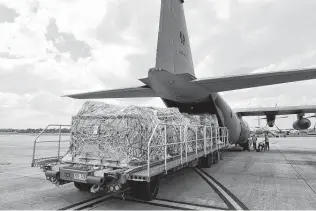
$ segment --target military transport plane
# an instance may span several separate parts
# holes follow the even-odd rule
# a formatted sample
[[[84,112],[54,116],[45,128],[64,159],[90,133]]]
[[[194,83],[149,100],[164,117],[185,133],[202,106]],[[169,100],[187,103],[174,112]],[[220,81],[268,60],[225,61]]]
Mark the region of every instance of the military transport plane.
[[[273,126],[274,122],[275,116],[281,114],[298,114],[299,120],[294,124],[300,128],[306,128],[308,125],[303,117],[303,113],[316,112],[316,107],[300,107],[244,109],[234,112],[221,96],[217,93],[219,92],[284,83],[312,79],[316,78],[316,68],[312,69],[305,69],[268,73],[228,76],[212,78],[196,78],[195,75],[184,11],[183,6],[184,0],[161,0],[160,18],[156,59],[156,65],[148,71],[148,77],[140,79],[145,85],[138,87],[127,88],[69,95],[66,96],[77,99],[129,98],[150,97],[160,97],[167,107],[176,107],[182,112],[193,114],[200,114],[205,113],[216,114],[220,125],[228,128],[230,133],[229,137],[232,144],[239,144],[241,147],[248,148],[248,139],[250,131],[248,125],[242,118],[242,116],[257,115],[266,115],[269,125]]]

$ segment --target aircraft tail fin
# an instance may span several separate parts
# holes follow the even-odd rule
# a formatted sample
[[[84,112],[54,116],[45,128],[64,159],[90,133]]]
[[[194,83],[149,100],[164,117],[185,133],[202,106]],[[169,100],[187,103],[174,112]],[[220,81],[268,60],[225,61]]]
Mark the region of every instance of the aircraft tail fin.
[[[158,39],[156,59],[156,68],[160,68],[170,72],[174,74],[180,74],[187,73],[193,76],[195,76],[190,45],[188,34],[183,6],[184,0],[161,0],[161,5],[160,18]]]

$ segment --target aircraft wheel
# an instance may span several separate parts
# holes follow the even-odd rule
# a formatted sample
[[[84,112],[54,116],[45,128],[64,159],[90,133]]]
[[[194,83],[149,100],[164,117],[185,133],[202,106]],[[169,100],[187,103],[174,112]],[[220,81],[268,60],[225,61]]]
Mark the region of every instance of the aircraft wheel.
[[[90,191],[90,188],[93,187],[89,184],[82,183],[74,182],[74,186],[79,190],[82,191]]]
[[[159,184],[160,180],[158,176],[157,176],[150,182],[145,182],[131,181],[129,182],[131,187],[131,195],[136,198],[142,200],[146,201],[150,201],[154,199],[157,195],[159,190]]]
[[[250,150],[250,147],[249,140],[245,143],[240,145],[243,149],[243,151]]]
[[[241,146],[244,152],[245,150],[245,144],[241,143],[243,144],[239,144],[240,148]]]

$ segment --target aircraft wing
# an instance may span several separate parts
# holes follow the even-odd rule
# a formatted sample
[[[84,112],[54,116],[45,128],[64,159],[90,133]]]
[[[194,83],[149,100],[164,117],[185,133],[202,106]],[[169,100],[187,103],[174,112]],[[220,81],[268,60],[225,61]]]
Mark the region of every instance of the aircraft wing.
[[[211,92],[220,92],[241,89],[269,85],[285,83],[305,80],[314,79],[316,78],[316,68],[309,68],[307,69],[300,69],[288,71],[281,71],[277,72],[254,74],[242,75],[219,77],[215,78],[197,79],[191,81],[191,82],[199,85],[205,88]]]
[[[69,95],[64,96],[67,97],[78,99],[93,99],[112,98],[130,98],[149,97],[159,97],[155,95],[157,94],[149,87],[147,86],[140,86],[142,87],[125,88],[121,89],[109,90],[100,91],[84,93],[75,94]]]
[[[314,105],[307,105],[305,106],[292,106],[276,107],[248,108],[238,109],[234,109],[235,113],[240,115],[243,116],[262,116],[270,114],[279,115],[297,114],[302,113],[316,113],[316,106]]]

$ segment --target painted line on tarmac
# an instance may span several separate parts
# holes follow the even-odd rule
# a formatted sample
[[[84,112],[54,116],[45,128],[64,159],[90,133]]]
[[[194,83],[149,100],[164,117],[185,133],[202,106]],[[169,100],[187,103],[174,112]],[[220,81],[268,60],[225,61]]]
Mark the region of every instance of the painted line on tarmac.
[[[192,203],[179,201],[171,200],[167,199],[155,198],[158,200],[170,202],[178,203],[186,205],[190,205],[199,207],[211,209],[216,210],[227,210],[229,209],[215,206],[204,205]]]
[[[181,206],[181,204],[173,203],[165,203],[155,199],[151,201],[145,201],[129,197],[127,197],[123,199],[119,197],[113,197],[117,199],[124,200],[134,202],[142,204],[147,204],[155,206],[164,207],[173,209],[184,210],[195,210],[193,209]]]
[[[203,172],[198,171],[198,169],[194,168],[194,169],[199,176],[206,182],[208,183],[208,185],[212,187],[212,188],[224,202],[227,206],[229,211],[230,210],[235,210],[234,206],[230,203],[230,202],[225,196],[215,185],[216,185],[214,181],[210,181],[208,180],[206,174],[205,176]]]
[[[97,196],[87,200],[73,204],[63,208],[59,209],[60,210],[81,210],[89,208],[92,208],[97,205],[110,199],[116,199],[129,201],[138,203],[143,204],[147,204],[155,206],[164,207],[173,209],[184,210],[190,210],[205,209],[208,207],[192,205],[182,203],[167,201],[156,199],[155,199],[151,201],[145,201],[128,197],[123,198],[117,196],[116,197],[117,193],[113,193],[106,196]]]
[[[117,195],[125,192],[130,189],[129,188],[116,192],[110,193],[106,195],[99,195],[83,201],[70,205],[60,209],[58,210],[80,210],[88,208],[92,208],[92,207],[105,201],[112,198]]]
[[[191,203],[182,202],[164,199],[160,199],[156,198],[151,201],[145,201],[133,198],[128,196],[124,198],[117,196],[117,193],[113,193],[105,196],[100,195],[86,200],[81,202],[76,203],[60,209],[58,210],[80,210],[92,208],[95,206],[100,204],[110,199],[116,199],[129,201],[138,203],[143,204],[147,204],[155,206],[163,207],[180,210],[203,210],[207,209],[218,210],[228,210],[225,208],[218,207],[212,206],[202,205]]]
[[[194,168],[194,169],[217,193],[221,197],[228,207],[228,209],[226,208],[211,206],[197,204],[185,202],[175,201],[166,199],[162,199],[156,198],[151,201],[145,201],[133,198],[129,196],[122,198],[117,195],[122,192],[105,195],[99,195],[83,201],[70,205],[58,210],[77,210],[90,209],[94,207],[98,207],[101,203],[105,202],[110,199],[117,199],[129,201],[138,203],[143,204],[147,204],[155,206],[164,207],[173,209],[184,210],[203,210],[207,209],[218,210],[223,210],[242,209],[244,208],[238,207],[238,203],[234,202],[224,190],[219,185],[215,183],[218,181],[212,181],[216,179],[213,179],[210,181],[209,175],[202,170]]]
[[[57,210],[74,210],[77,208],[75,207],[80,207],[80,205],[84,205],[83,206],[88,203],[90,202],[93,203],[93,201],[97,200],[103,197],[102,195],[97,195],[99,196],[96,196],[86,200],[73,204],[59,209]]]
[[[118,193],[115,193],[111,194],[110,194],[106,196],[102,197],[101,198],[82,205],[73,209],[70,210],[81,210],[89,208],[93,208],[94,206],[106,201],[107,200],[112,198],[114,194],[115,196]]]
[[[124,199],[123,199],[119,197],[112,197],[117,199],[129,201],[143,204],[147,204],[155,206],[163,207],[180,210],[203,210],[207,209],[218,210],[226,210],[222,208],[209,207],[209,206],[181,202],[169,200],[161,199],[154,199],[151,201],[145,201],[128,197],[127,197]]]
[[[232,197],[239,205],[240,206],[243,208],[241,209],[248,210],[250,209],[242,202],[230,191],[218,181],[213,177],[203,170],[201,168],[201,172],[202,171],[210,178],[222,188],[226,193],[230,195],[230,197]]]
[[[226,204],[227,205],[229,210],[233,210],[231,209],[238,210],[249,210],[241,201],[226,188],[220,183],[215,179],[207,173],[201,169],[197,168],[194,168],[195,171],[209,184],[222,199]]]

